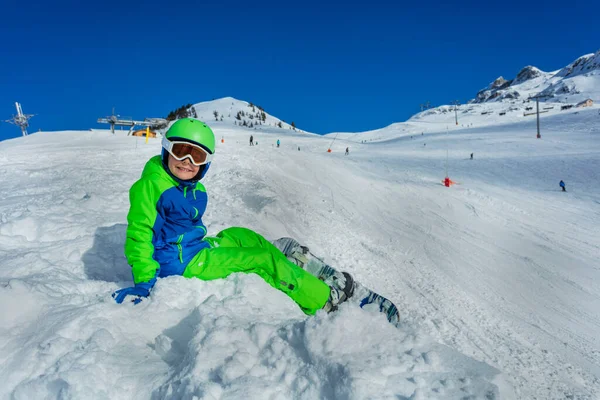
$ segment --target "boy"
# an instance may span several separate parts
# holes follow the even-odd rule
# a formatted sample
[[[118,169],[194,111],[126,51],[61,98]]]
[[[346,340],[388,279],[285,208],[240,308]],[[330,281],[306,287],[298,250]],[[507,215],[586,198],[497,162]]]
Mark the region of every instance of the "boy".
[[[128,262],[132,268],[134,286],[118,290],[113,295],[117,303],[121,303],[128,297],[136,304],[149,295],[158,278],[175,275],[206,280],[224,278],[234,272],[255,273],[262,277],[269,285],[285,293],[298,304],[306,314],[313,315],[321,308],[330,313],[353,294],[354,284],[352,277],[346,273],[342,273],[324,282],[298,266],[270,242],[250,229],[234,227],[223,230],[214,237],[208,237],[202,218],[207,206],[207,195],[205,187],[199,182],[207,172],[215,152],[215,141],[213,131],[203,122],[190,118],[177,120],[169,129],[162,140],[163,149],[160,156],[155,156],[148,161],[139,180],[130,188],[130,209],[127,217],[128,223],[125,252]]]

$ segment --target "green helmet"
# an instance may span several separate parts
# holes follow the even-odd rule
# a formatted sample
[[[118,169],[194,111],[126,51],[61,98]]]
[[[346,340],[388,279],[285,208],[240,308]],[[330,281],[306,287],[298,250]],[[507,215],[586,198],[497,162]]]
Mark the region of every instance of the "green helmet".
[[[176,121],[168,130],[165,135],[166,139],[173,140],[181,139],[188,142],[199,145],[207,150],[213,155],[215,152],[215,139],[214,134],[210,127],[205,123],[199,120],[192,118],[184,118]]]

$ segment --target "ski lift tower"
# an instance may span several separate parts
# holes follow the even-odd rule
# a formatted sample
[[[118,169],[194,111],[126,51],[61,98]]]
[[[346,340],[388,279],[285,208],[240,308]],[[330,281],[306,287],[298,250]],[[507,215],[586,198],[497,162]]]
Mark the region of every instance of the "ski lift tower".
[[[552,97],[551,95],[538,93],[534,96],[530,96],[529,98],[531,99],[535,99],[536,101],[536,105],[537,125],[537,134],[536,136],[538,139],[541,138],[540,129],[540,124],[539,113],[540,115],[539,106],[539,99],[547,98]]]
[[[13,115],[12,119],[4,121],[18,126],[21,128],[23,136],[28,136],[27,130],[28,125],[29,126],[28,120],[35,115],[33,114],[23,114],[21,105],[19,102],[15,102],[16,109],[17,111],[17,115]]]
[[[458,127],[457,111],[457,107],[460,105],[460,101],[456,100],[451,103],[453,106],[454,104],[455,118],[455,123]]]
[[[128,123],[124,124],[125,121],[121,120],[119,120],[120,115],[115,115],[115,111],[114,107],[113,107],[111,116],[108,116],[104,118],[100,118],[96,121],[99,123],[105,123],[110,124],[110,128],[112,133],[114,134],[114,131],[115,125],[121,125],[132,126],[132,125],[129,120]]]
[[[126,126],[130,127],[128,134],[131,134],[132,130],[136,125],[147,126],[153,129],[158,129],[166,127],[168,125],[168,121],[163,118],[146,118],[142,121],[136,120],[131,119],[133,118],[123,118],[119,115],[115,115],[114,106],[112,115],[104,118],[100,118],[96,121],[99,123],[110,124],[110,128],[112,133],[114,134],[115,125],[122,126]]]
[[[428,101],[423,104],[420,104],[421,112],[426,110],[430,108],[431,108],[430,102]]]

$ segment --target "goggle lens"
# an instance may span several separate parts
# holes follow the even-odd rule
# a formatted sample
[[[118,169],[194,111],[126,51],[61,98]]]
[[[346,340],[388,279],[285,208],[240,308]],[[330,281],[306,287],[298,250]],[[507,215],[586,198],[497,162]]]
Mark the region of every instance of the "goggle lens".
[[[172,149],[172,154],[181,161],[186,157],[189,156],[195,165],[201,165],[205,163],[208,157],[208,153],[202,148],[185,143],[174,143]]]
[[[201,147],[185,142],[178,142],[176,141],[172,142],[165,138],[163,138],[163,147],[175,158],[180,161],[184,160],[185,158],[189,158],[194,165],[198,166],[206,164],[212,160],[212,154],[209,153]]]

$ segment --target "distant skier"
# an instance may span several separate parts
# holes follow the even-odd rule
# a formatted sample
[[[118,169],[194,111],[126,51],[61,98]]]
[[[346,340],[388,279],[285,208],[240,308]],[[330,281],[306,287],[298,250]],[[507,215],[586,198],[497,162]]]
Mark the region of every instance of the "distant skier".
[[[208,197],[204,186],[200,181],[208,171],[216,149],[213,131],[204,122],[191,118],[183,118],[174,123],[163,137],[161,155],[154,156],[146,163],[141,177],[130,189],[130,208],[127,217],[128,224],[125,243],[125,255],[132,270],[134,286],[115,291],[112,296],[118,304],[126,300],[136,304],[149,296],[158,279],[173,275],[210,280],[224,278],[233,273],[254,273],[262,277],[268,284],[289,296],[306,314],[311,315],[322,309],[328,312],[335,311],[339,305],[353,296],[355,288],[361,288],[348,273],[321,268],[313,270],[325,277],[325,270],[330,271],[325,279],[320,279],[302,266],[289,254],[285,254],[259,234],[249,229],[238,227],[227,228],[214,236],[206,236],[207,228],[202,219],[207,206]],[[386,309],[390,323],[397,320],[397,311],[391,302],[384,304],[385,297],[376,298],[367,293],[365,298],[353,297],[360,302],[376,302]]]
[[[345,151],[345,155],[348,156],[349,154],[349,147],[347,147]]]
[[[278,139],[276,143],[277,148],[281,147],[280,146],[280,140]]]
[[[251,135],[249,141],[250,146],[253,146],[254,144],[253,135]]]
[[[566,192],[566,186],[563,180],[561,180],[559,184],[559,185],[562,189],[563,192]]]
[[[470,155],[470,159],[473,160],[473,155],[475,154],[471,153]]]

